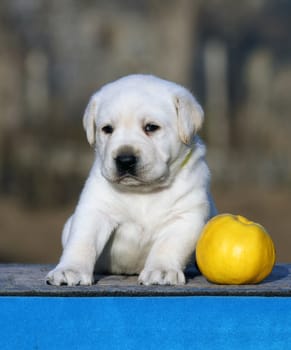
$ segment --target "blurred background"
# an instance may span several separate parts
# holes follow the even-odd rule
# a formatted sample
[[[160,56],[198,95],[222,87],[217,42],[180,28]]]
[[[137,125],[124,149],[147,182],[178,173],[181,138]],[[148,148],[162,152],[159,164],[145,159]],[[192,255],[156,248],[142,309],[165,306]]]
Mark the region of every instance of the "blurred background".
[[[82,0],[2,0],[0,4],[0,229],[0,262],[56,263],[61,251],[60,237],[63,224],[74,208],[93,159],[93,151],[87,143],[82,126],[82,116],[90,95],[105,83],[131,73],[151,73],[184,85],[193,92],[205,110],[206,120],[201,134],[208,146],[208,160],[212,173],[212,188],[219,211],[243,215],[264,225],[275,241],[278,262],[291,262],[291,234],[290,230],[291,204],[291,39],[291,2],[287,0],[247,0],[239,2],[228,0]]]

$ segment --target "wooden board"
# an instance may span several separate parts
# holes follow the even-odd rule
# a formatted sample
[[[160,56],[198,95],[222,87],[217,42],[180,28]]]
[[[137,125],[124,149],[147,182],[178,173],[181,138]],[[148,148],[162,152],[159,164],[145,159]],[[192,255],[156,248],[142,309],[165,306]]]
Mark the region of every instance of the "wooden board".
[[[73,286],[75,287],[62,286],[58,287],[45,284],[45,277],[49,270],[54,267],[50,265],[30,265],[8,264],[0,264],[0,296],[96,296],[287,296],[291,297],[291,264],[277,264],[274,268],[272,274],[260,284],[254,285],[231,286],[211,284],[193,267],[189,268],[186,273],[187,283],[183,286],[147,286],[139,285],[137,281],[137,276],[95,275],[95,284],[91,286]]]

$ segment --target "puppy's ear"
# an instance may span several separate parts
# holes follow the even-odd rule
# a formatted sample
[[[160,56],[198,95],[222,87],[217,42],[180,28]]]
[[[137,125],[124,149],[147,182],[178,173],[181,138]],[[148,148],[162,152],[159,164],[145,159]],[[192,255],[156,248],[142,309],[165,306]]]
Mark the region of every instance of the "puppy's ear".
[[[97,94],[96,94],[91,97],[89,102],[86,108],[83,118],[83,126],[86,132],[87,138],[88,141],[91,146],[93,146],[96,140],[95,139],[95,120],[97,113],[98,105],[98,101]]]
[[[183,88],[176,93],[175,98],[175,104],[177,113],[178,125],[178,129],[179,135],[183,143],[190,144],[196,132],[201,128],[203,121],[204,117],[204,113],[202,108],[191,93],[187,90]]]

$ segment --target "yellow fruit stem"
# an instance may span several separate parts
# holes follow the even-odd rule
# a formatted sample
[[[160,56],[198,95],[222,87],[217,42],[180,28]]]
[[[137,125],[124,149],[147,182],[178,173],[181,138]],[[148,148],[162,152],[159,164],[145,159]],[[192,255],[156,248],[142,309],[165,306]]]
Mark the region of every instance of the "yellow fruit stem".
[[[243,216],[239,215],[237,215],[237,220],[241,222],[241,223],[248,224],[252,224],[254,223]]]

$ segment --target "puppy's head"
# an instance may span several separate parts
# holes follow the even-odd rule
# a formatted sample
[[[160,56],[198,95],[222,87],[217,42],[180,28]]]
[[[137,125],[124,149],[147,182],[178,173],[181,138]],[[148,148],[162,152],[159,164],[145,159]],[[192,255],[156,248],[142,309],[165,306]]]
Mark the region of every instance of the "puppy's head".
[[[173,165],[183,158],[192,141],[195,134],[201,127],[203,120],[203,110],[188,90],[176,84],[148,75],[131,75],[106,85],[91,97],[83,118],[83,122],[89,144],[95,145],[97,157],[100,161],[102,175],[110,182],[133,188],[142,187],[149,190],[159,187],[167,186],[171,178]]]

